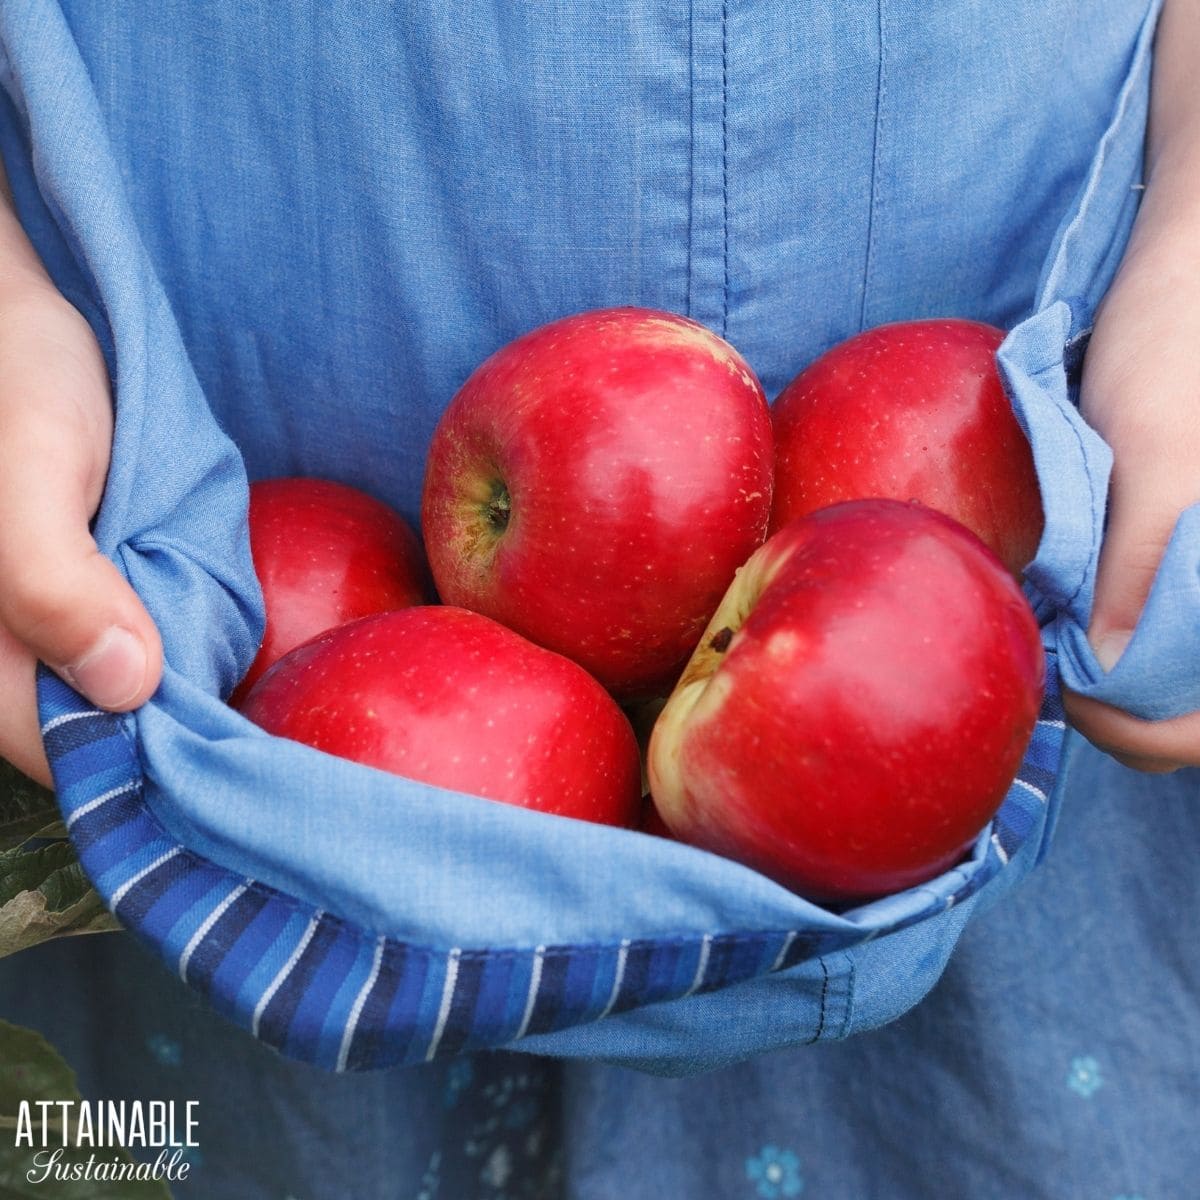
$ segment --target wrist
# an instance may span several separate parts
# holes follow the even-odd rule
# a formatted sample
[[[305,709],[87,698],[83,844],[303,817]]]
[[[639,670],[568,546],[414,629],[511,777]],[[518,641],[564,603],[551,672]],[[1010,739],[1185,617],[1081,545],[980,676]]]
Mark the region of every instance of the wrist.
[[[7,276],[0,273],[0,340],[12,356],[12,348],[19,346],[33,356],[55,354],[64,368],[70,365],[86,369],[88,375],[94,374],[94,364],[102,361],[92,330],[86,319],[57,289],[48,278]]]
[[[1125,466],[1159,458],[1169,461],[1186,458],[1190,474],[1200,454],[1200,422],[1196,417],[1195,381],[1200,378],[1200,212],[1193,218],[1187,205],[1161,204],[1143,207],[1117,275],[1099,309],[1085,362],[1080,404],[1084,416],[1111,444]]]
[[[78,311],[63,296],[45,273],[28,272],[0,267],[0,319],[6,323],[19,318],[27,318],[41,320],[63,318],[70,322],[72,313],[78,319]]]
[[[1194,279],[1200,266],[1200,152],[1185,155],[1181,152],[1177,157],[1161,157],[1148,179],[1127,255],[1153,256],[1165,270],[1175,263],[1174,273],[1189,273]]]

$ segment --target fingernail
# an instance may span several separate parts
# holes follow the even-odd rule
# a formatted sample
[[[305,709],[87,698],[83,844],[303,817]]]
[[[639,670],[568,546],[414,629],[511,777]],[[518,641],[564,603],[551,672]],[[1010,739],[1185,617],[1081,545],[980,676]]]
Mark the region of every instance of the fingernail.
[[[1105,634],[1097,639],[1093,645],[1093,651],[1098,662],[1104,671],[1111,671],[1116,665],[1131,639],[1132,631],[1114,631]]]
[[[98,707],[115,709],[125,706],[142,689],[147,669],[147,655],[141,640],[123,627],[110,627],[85,654],[63,672],[68,682]]]

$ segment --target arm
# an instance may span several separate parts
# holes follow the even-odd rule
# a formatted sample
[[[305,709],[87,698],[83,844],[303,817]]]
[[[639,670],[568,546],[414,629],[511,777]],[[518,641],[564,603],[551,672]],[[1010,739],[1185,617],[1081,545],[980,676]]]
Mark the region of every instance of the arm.
[[[161,667],[161,645],[150,617],[113,565],[100,554],[87,528],[103,493],[112,436],[112,410],[105,363],[88,324],[58,293],[16,218],[6,178],[0,166],[0,755],[43,783],[51,781],[38,732],[33,669],[38,657],[57,670],[101,707],[124,710],[143,702],[156,687]]]
[[[1111,668],[1128,642],[1177,517],[1184,508],[1200,501],[1200,76],[1200,0],[1167,0],[1157,34],[1146,164],[1146,191],[1123,262],[1097,317],[1084,368],[1081,407],[1086,419],[1106,438],[1114,453],[1107,532],[1100,562],[1089,638],[1103,667]],[[1155,772],[1200,762],[1200,713],[1160,722],[1141,721],[1100,703],[1068,695],[1067,713],[1080,732],[1127,764]]]

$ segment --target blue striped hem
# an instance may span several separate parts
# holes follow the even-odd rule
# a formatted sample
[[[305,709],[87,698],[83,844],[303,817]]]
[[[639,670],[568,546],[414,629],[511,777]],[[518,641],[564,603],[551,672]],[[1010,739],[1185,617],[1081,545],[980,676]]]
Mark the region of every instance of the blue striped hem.
[[[95,711],[53,674],[40,668],[38,682],[44,743],[54,771],[60,806],[85,870],[116,915],[225,1015],[290,1057],[334,1070],[357,1071],[418,1062],[512,1043],[527,1035],[551,1033],[658,1002],[711,992],[850,946],[882,930],[876,926],[732,932],[624,940],[620,943],[440,949],[380,936],[195,854],[172,839],[144,800],[140,763],[122,717]],[[928,918],[968,898],[997,874],[1042,825],[1064,735],[1053,656],[1049,660],[1050,687],[1023,767],[991,829],[982,858],[968,871],[950,872],[939,881],[887,900],[886,929],[898,929]]]

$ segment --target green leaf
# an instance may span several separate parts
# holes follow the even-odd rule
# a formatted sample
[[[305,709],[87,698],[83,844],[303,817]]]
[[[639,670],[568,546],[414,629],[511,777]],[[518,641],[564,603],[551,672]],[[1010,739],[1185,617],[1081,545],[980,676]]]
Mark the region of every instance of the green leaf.
[[[0,958],[54,937],[112,930],[120,927],[87,881],[68,840],[53,794],[28,779],[0,759]]]
[[[26,850],[20,847],[0,854],[0,907],[4,906],[21,893],[38,888],[55,872],[76,860],[69,842],[57,840],[36,849]]]
[[[0,758],[0,850],[11,849],[59,820],[59,810],[53,793],[37,784],[4,760]]]
[[[54,937],[114,930],[120,928],[86,878],[69,843],[58,841],[31,852],[10,851],[0,856],[0,958]]]
[[[72,932],[76,931],[73,921],[68,922],[68,914],[81,911],[81,904],[102,904],[78,862],[74,860],[72,851],[71,860],[48,876],[38,890],[45,897],[47,912],[65,924],[70,924]]]
[[[69,836],[65,822],[57,820],[37,830],[26,839],[24,844],[36,840],[67,840]]]
[[[170,1191],[162,1181],[108,1180],[93,1178],[63,1179],[53,1174],[42,1180],[44,1156],[62,1147],[63,1131],[59,1108],[51,1109],[47,1131],[50,1148],[43,1151],[41,1113],[35,1101],[80,1101],[75,1073],[38,1033],[0,1021],[0,1200],[170,1200]],[[74,1145],[78,1131],[73,1118],[79,1109],[73,1107],[58,1168],[84,1167],[93,1155],[96,1164],[132,1164],[135,1160],[123,1149]],[[26,1137],[17,1145],[21,1102],[28,1102],[34,1146],[28,1146]]]

